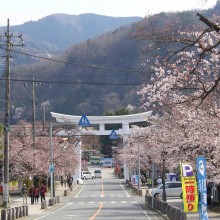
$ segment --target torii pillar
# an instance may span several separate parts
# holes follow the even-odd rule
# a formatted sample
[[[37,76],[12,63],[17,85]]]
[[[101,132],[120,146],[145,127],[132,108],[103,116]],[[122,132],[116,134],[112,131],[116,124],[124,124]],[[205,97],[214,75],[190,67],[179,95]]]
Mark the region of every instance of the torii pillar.
[[[122,136],[123,137],[124,157],[124,177],[125,179],[129,179],[129,169],[126,160],[125,156],[126,150],[129,146],[129,135],[130,133],[129,124],[139,122],[148,121],[148,119],[151,115],[153,111],[148,111],[150,112],[145,112],[141,113],[128,115],[106,116],[87,116],[88,120],[89,120],[91,125],[99,125],[99,130],[89,130],[89,134],[100,136],[101,135],[110,135],[111,131],[112,130],[105,130],[105,124],[122,124],[122,129],[116,130],[117,134]],[[79,122],[82,116],[68,115],[51,112],[52,117],[55,118],[58,123],[66,124],[70,123],[73,124],[78,125]],[[81,165],[80,163],[77,169],[77,177],[79,181],[81,177]],[[81,129],[81,134],[85,134],[87,132],[83,129]],[[79,161],[81,161],[81,153],[80,156]]]

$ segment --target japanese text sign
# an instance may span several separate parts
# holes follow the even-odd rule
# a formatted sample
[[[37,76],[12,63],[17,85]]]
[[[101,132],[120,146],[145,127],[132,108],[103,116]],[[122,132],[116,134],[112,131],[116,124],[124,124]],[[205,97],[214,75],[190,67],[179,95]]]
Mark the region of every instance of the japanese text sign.
[[[200,196],[199,203],[199,219],[202,220],[208,220],[207,209],[207,194],[206,177],[206,161],[205,157],[201,156],[199,157],[197,157],[197,178],[198,184],[199,198]]]
[[[198,210],[198,194],[196,178],[194,174],[193,169],[190,163],[181,163],[181,170],[182,184],[183,202],[184,208],[184,212],[197,212]]]

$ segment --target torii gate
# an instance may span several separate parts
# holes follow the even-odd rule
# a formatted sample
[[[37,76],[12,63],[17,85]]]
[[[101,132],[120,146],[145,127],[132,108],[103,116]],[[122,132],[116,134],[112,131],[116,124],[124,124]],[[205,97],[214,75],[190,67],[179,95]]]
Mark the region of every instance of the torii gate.
[[[111,130],[105,130],[105,124],[122,124],[122,129],[116,130],[116,131],[118,135],[122,135],[123,139],[123,147],[125,148],[129,146],[128,139],[129,133],[130,135],[129,124],[132,123],[147,121],[150,116],[151,116],[152,112],[153,111],[147,111],[149,112],[145,112],[136,114],[127,115],[111,116],[87,116],[87,117],[91,124],[99,125],[99,130],[90,130],[89,133],[95,135],[99,136],[102,135],[110,135]],[[81,116],[69,115],[62,114],[51,112],[52,117],[55,118],[58,123],[69,123],[77,125],[80,120]],[[124,167],[124,175],[125,179],[129,179],[129,169],[125,162]],[[76,178],[79,180],[81,179],[81,162],[77,168]],[[80,142],[79,149],[79,161],[81,161],[81,144]]]

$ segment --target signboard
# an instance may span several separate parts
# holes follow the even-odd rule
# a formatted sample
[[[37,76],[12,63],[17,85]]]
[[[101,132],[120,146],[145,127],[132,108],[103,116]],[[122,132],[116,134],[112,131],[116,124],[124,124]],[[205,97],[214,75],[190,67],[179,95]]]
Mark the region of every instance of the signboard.
[[[54,172],[54,165],[49,165],[49,172],[52,173]]]
[[[199,201],[199,219],[202,220],[208,220],[207,209],[207,194],[206,177],[206,161],[205,157],[201,156],[202,157],[197,157],[197,173],[198,189],[200,198]]]
[[[133,186],[137,186],[138,184],[138,175],[132,175],[132,184]]]
[[[113,162],[113,158],[102,158],[101,157],[100,162],[103,167],[112,167]]]
[[[196,178],[192,167],[190,163],[181,163],[180,168],[181,166],[181,170],[182,186],[183,198],[184,212],[198,212],[198,194]]]
[[[85,114],[83,114],[78,124],[80,125],[78,126],[84,126],[82,127],[90,126],[90,123],[88,119]]]
[[[114,140],[118,139],[118,135],[116,133],[114,129],[113,129],[109,137],[109,139],[113,139]]]

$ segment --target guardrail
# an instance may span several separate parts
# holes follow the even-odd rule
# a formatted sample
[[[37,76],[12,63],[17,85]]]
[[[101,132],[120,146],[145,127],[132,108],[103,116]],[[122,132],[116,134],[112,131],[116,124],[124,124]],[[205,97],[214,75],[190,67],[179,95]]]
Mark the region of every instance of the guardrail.
[[[134,193],[140,196],[142,196],[142,190],[137,188],[137,187],[132,185],[132,183],[128,180],[126,180],[126,184],[131,188]]]
[[[14,207],[12,208],[2,209],[1,212],[1,220],[12,220],[20,218],[27,216],[28,216],[28,207],[27,205],[23,205],[23,206]]]
[[[160,210],[163,214],[166,214],[169,219],[174,220],[187,220],[187,218],[186,213],[185,213],[180,209],[177,207],[171,205],[166,202],[163,201],[155,198],[153,200],[153,208],[152,205],[152,196],[146,194],[145,197],[145,202],[154,209]]]

